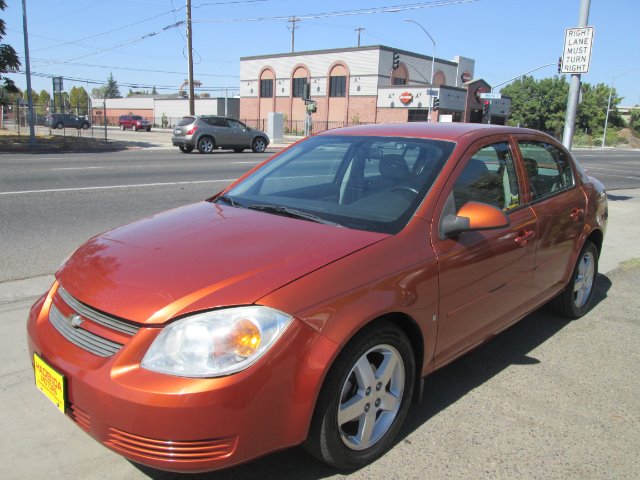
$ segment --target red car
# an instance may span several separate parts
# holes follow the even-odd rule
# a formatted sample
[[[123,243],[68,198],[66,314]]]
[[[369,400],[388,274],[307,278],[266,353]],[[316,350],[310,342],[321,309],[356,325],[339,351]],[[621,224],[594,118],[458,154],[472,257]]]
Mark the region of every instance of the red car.
[[[121,130],[129,129],[129,128],[135,131],[142,130],[149,132],[151,129],[151,123],[146,119],[139,115],[121,115],[118,122]]]
[[[90,239],[57,271],[54,286],[33,305],[28,322],[28,343],[38,387],[78,426],[109,448],[136,462],[171,471],[192,472],[225,468],[286,447],[303,444],[312,455],[340,469],[355,469],[375,459],[391,447],[413,400],[420,398],[422,378],[482,343],[549,301],[562,314],[577,319],[590,309],[607,219],[607,198],[602,184],[588,175],[558,142],[542,133],[526,129],[468,124],[412,124],[358,126],[328,131],[300,142],[277,154],[210,199],[148,218]]]

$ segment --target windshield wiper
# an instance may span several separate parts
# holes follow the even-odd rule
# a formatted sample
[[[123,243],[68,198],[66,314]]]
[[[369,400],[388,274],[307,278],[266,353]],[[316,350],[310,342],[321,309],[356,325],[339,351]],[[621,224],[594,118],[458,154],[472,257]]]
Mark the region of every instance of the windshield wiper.
[[[278,205],[257,204],[248,206],[246,208],[284,216],[306,220],[318,223],[335,226],[342,226],[335,222],[327,220],[312,214]]]
[[[243,206],[231,197],[227,195],[217,197],[216,201],[221,201],[233,207],[237,207],[242,208]]]

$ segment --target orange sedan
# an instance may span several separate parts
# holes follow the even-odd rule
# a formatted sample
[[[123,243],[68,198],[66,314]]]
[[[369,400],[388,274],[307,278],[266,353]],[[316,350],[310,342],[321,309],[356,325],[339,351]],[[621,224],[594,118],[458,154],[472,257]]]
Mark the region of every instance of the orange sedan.
[[[90,239],[57,271],[54,286],[33,305],[28,322],[28,342],[37,385],[57,408],[95,439],[130,460],[164,470],[190,472],[220,469],[302,443],[311,454],[334,467],[350,470],[372,461],[391,447],[413,401],[421,398],[423,377],[494,336],[549,300],[558,312],[575,319],[590,308],[607,219],[607,199],[602,184],[588,175],[564,148],[551,137],[532,130],[472,124],[413,124],[359,126],[333,130],[308,138],[280,152],[208,200],[154,216]]]

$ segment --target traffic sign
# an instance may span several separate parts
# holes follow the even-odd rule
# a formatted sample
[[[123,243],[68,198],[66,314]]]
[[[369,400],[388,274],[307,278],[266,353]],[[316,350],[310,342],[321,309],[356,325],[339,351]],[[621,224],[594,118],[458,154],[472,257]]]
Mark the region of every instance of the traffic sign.
[[[594,36],[594,27],[583,27],[579,28],[570,28],[565,30],[565,36],[563,54],[562,58],[561,73],[579,74],[588,72],[589,68]]]
[[[479,97],[482,99],[490,99],[488,100],[495,99],[501,99],[502,97],[503,96],[499,93],[480,93]]]

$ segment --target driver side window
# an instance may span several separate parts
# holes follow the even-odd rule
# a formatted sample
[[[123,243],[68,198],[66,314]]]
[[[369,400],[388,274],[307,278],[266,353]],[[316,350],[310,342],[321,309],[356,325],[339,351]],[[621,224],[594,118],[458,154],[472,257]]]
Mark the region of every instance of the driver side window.
[[[520,205],[520,196],[517,176],[511,151],[507,142],[501,142],[484,147],[473,154],[454,185],[453,192],[455,202],[456,212],[465,204],[470,201],[480,202],[495,206],[506,212]]]

